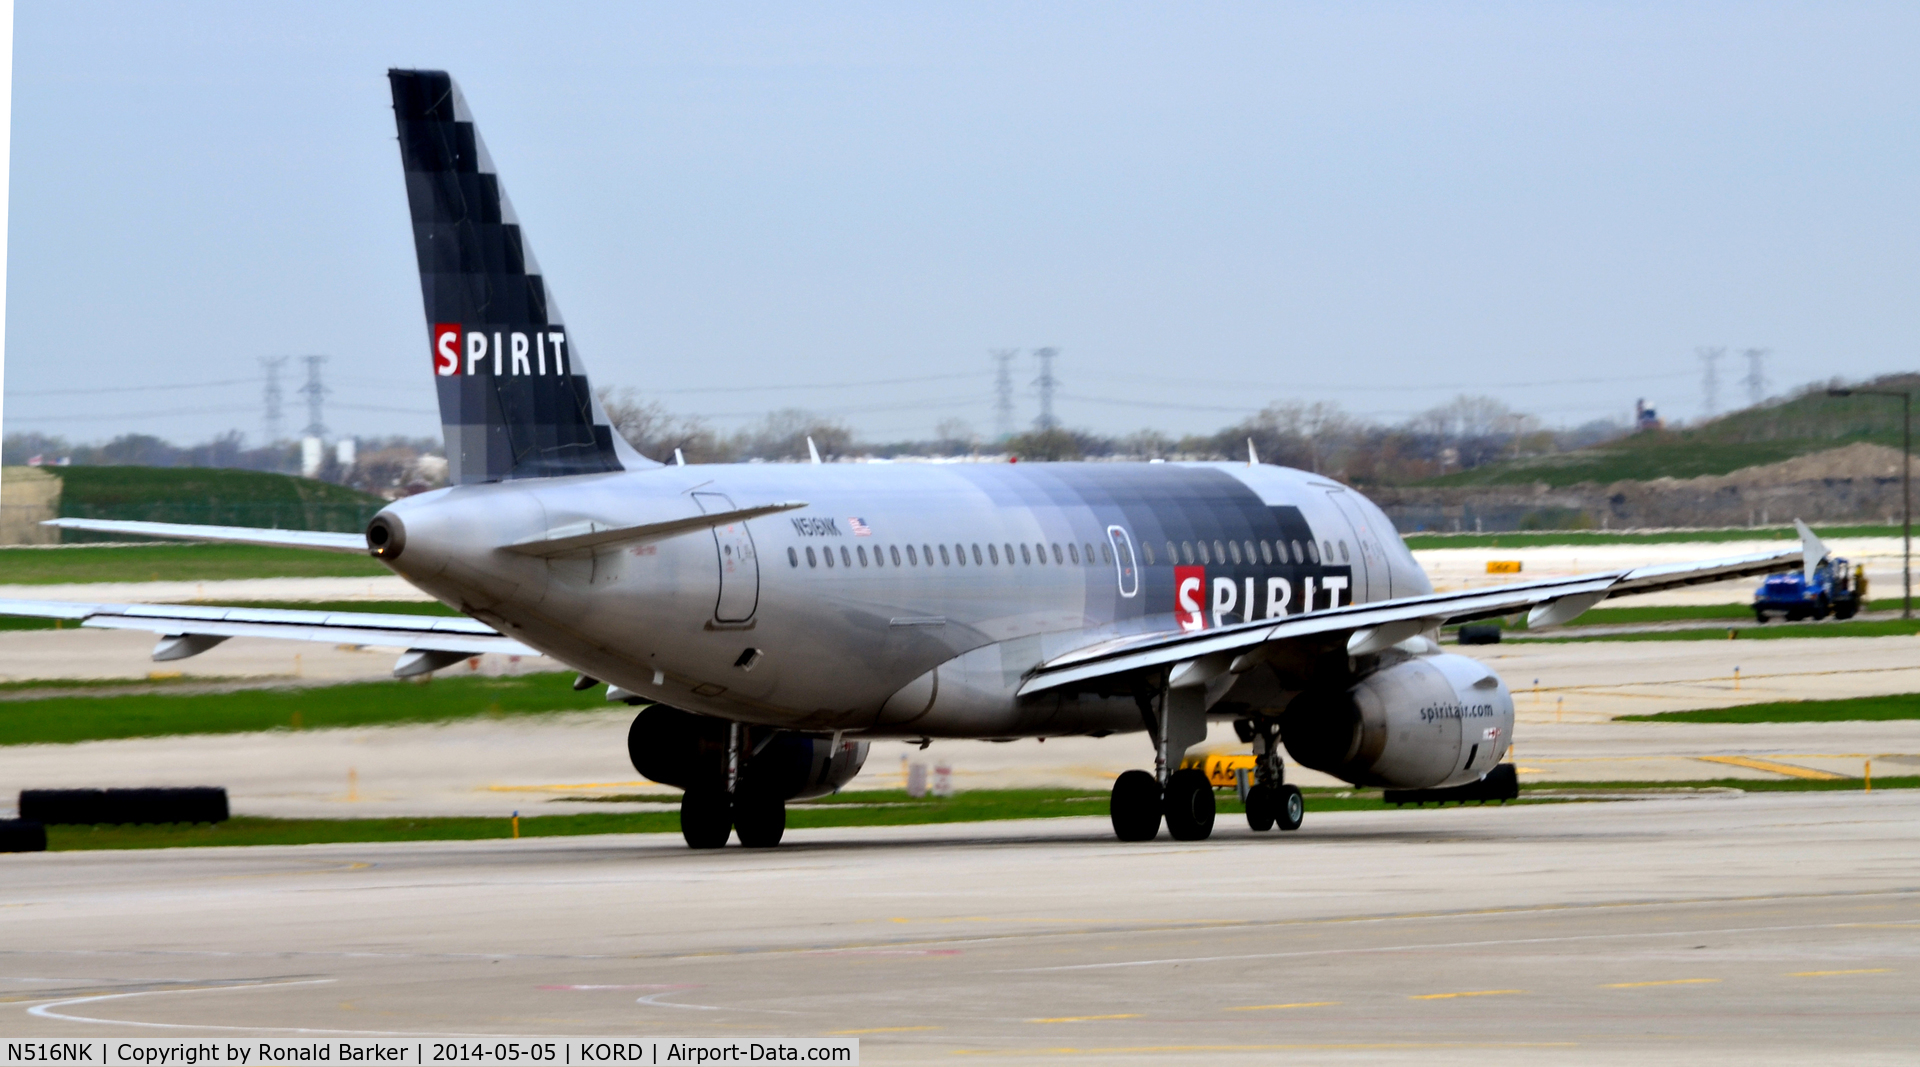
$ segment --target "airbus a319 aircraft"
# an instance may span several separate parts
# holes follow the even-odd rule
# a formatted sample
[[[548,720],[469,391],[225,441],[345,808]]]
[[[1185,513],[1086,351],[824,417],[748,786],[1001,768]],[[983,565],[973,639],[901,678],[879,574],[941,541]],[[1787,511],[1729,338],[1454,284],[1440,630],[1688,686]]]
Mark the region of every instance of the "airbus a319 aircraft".
[[[1113,784],[1110,821],[1121,840],[1204,839],[1214,826],[1214,792],[1205,774],[1180,765],[1212,720],[1231,720],[1258,757],[1246,809],[1253,830],[1298,828],[1304,808],[1280,755],[1361,786],[1511,793],[1513,701],[1506,683],[1480,662],[1440,650],[1442,625],[1527,612],[1534,627],[1563,623],[1605,599],[1818,564],[1826,550],[1807,528],[1791,550],[1437,593],[1381,511],[1360,494],[1317,474],[1257,463],[1167,463],[666,465],[638,455],[610,426],[459,90],[446,72],[394,69],[389,75],[449,467],[449,487],[392,502],[360,535],[62,518],[70,529],[371,554],[464,618],[163,605],[3,602],[0,611],[159,633],[155,660],[183,659],[240,635],[405,648],[394,674],[416,676],[482,653],[546,654],[579,672],[578,687],[606,683],[608,698],[642,706],[629,734],[630,759],[646,778],[682,788],[682,833],[693,848],[777,845],[788,801],[832,792],[858,773],[871,740],[1142,735],[1141,763]]]

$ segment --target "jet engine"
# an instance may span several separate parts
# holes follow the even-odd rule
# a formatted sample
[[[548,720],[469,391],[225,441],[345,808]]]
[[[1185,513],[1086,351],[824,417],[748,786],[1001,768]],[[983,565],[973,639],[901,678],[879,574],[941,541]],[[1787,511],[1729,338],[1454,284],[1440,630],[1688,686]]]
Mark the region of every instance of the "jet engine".
[[[836,747],[832,740],[767,727],[743,725],[740,784],[785,800],[803,799],[831,794],[852,779],[862,767],[868,751],[868,742],[842,741]],[[647,779],[686,790],[701,788],[726,788],[730,722],[655,704],[642,710],[629,729],[628,745],[630,760],[637,771]]]
[[[1280,717],[1281,734],[1287,750],[1298,763],[1359,785],[1404,789],[1430,789],[1475,781],[1496,765],[1510,743],[1515,711],[1510,691],[1498,676],[1475,660],[1451,653],[1407,658],[1373,672],[1345,690],[1306,691],[1293,700]]]

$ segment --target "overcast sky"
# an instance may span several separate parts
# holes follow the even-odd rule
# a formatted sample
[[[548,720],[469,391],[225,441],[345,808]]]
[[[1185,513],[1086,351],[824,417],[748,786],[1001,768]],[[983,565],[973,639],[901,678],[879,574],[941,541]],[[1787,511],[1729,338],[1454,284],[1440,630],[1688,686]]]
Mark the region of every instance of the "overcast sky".
[[[994,430],[990,348],[1057,345],[1063,421],[1099,431],[1217,429],[1274,400],[1334,400],[1357,413],[1394,420],[1463,391],[1492,393],[1559,426],[1628,413],[1641,395],[1667,415],[1696,416],[1703,402],[1696,346],[1725,344],[1723,407],[1742,396],[1737,350],[1766,346],[1775,386],[1920,367],[1920,62],[1920,6],[1905,4],[679,4],[98,4],[20,0],[15,39],[6,427],[94,440],[137,430],[185,442],[233,428],[261,437],[261,356],[326,354],[327,422],[340,434],[437,433],[426,339],[384,70],[391,65],[448,68],[461,84],[595,383],[630,387],[727,429],[786,405],[841,416],[868,440],[924,437],[949,416]],[[1016,364],[1018,422],[1037,414],[1032,360]],[[295,379],[288,382],[288,428],[305,424]]]

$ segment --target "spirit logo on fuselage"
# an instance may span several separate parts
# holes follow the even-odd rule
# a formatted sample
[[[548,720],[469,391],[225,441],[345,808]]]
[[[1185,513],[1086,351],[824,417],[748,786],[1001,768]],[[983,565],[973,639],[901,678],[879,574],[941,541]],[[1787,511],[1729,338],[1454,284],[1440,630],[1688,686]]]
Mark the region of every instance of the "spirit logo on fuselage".
[[[441,377],[490,373],[495,376],[539,376],[567,374],[567,340],[564,330],[464,330],[460,324],[442,323],[433,327],[433,354],[435,374]]]
[[[1302,578],[1299,608],[1289,610],[1294,601],[1295,587],[1291,579],[1279,576],[1234,578],[1223,576],[1208,578],[1206,566],[1175,566],[1176,617],[1183,632],[1222,626],[1231,621],[1248,621],[1258,618],[1279,618],[1291,614],[1341,606],[1342,594],[1349,588],[1349,576],[1324,573],[1317,581],[1312,575]],[[1264,614],[1260,613],[1258,598],[1264,591]],[[1327,598],[1324,606],[1314,603],[1323,592]]]

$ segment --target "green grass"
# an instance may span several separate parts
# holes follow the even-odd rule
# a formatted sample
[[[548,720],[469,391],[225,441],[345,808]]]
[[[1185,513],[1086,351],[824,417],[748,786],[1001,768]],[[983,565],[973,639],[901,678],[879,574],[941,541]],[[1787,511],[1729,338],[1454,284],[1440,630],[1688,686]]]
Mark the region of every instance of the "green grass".
[[[1873,721],[1920,719],[1920,694],[1897,695],[1821,700],[1789,701],[1652,714],[1615,716],[1616,720],[1663,722],[1738,723]]]
[[[610,707],[602,690],[573,691],[571,674],[553,673],[506,678],[449,677],[423,682],[384,681],[320,687],[257,689],[212,694],[147,693],[113,696],[70,696],[0,702],[0,744],[60,743],[123,738],[442,722],[482,717],[535,714],[567,710],[604,710]]]
[[[48,826],[49,850],[130,849],[206,846],[284,845],[324,843],[502,839],[513,836],[509,818],[456,817],[359,819],[280,819],[242,817],[218,824],[139,826]],[[855,792],[789,806],[789,828],[938,824],[1107,815],[1107,794],[1103,791],[1026,789],[964,792],[948,798],[910,798],[902,791]],[[1702,789],[1728,789],[1756,792],[1860,790],[1863,783],[1851,779],[1760,781],[1719,779],[1693,782],[1595,782],[1523,784],[1520,805],[1615,797],[1620,799]],[[520,835],[528,838],[599,834],[678,833],[676,812],[642,812],[521,817]],[[1377,790],[1307,788],[1308,818],[1333,811],[1392,810]],[[1224,828],[1238,822],[1244,811],[1230,792],[1216,793],[1217,814]],[[1874,789],[1920,789],[1920,776],[1875,779]]]
[[[60,516],[349,532],[357,532],[387,502],[376,496],[350,488],[284,474],[220,468],[163,468],[128,466],[81,466],[45,469],[61,478]],[[64,531],[62,537],[67,542],[126,540],[125,536]]]
[[[1774,540],[1798,542],[1797,532],[1790,526],[1613,532],[1571,530],[1485,534],[1423,532],[1403,535],[1403,539],[1411,549],[1523,548],[1557,546],[1733,542]],[[1902,536],[1900,525],[1857,524],[1818,527],[1815,532],[1825,539]]]
[[[231,544],[147,544],[118,546],[83,546],[48,548],[0,548],[0,585],[167,581],[196,581],[288,577],[366,577],[391,575],[391,571],[372,557],[344,553]]]
[[[1908,636],[1920,633],[1920,619],[1856,620],[1843,621],[1831,620],[1818,622],[1769,624],[1738,629],[1738,641],[1798,638],[1830,638]],[[1698,629],[1666,630],[1527,638],[1528,643],[1553,643],[1607,641],[1677,641],[1728,640],[1728,630],[1710,627]]]

